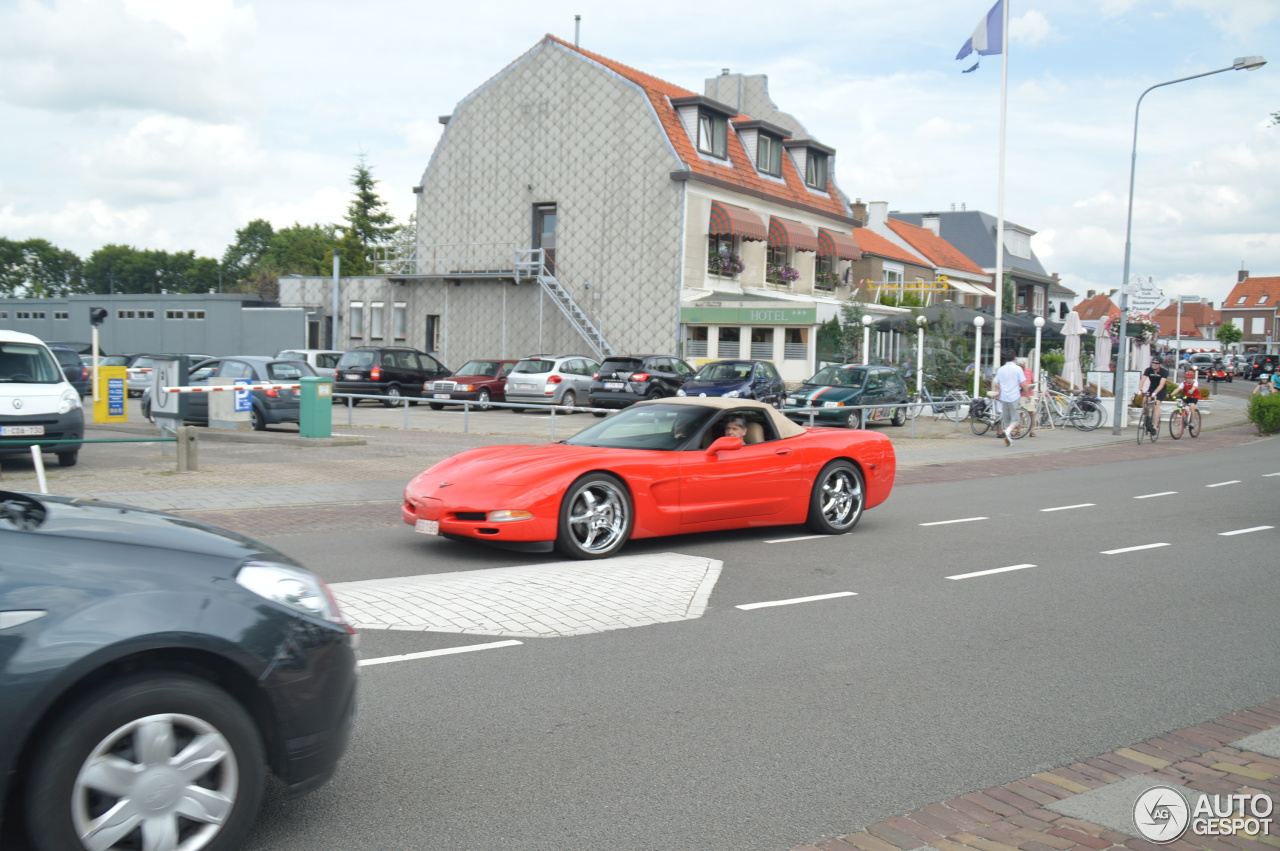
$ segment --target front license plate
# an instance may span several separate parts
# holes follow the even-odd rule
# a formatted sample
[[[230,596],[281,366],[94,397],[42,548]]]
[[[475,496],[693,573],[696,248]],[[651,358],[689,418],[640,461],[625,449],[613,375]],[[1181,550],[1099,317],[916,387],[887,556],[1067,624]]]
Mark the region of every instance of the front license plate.
[[[438,521],[419,519],[415,522],[415,532],[430,535],[439,535],[439,525]]]
[[[362,377],[358,374],[351,374],[349,373],[344,375],[345,380],[358,380]]]
[[[605,382],[603,387],[607,390],[621,390],[624,388],[624,384],[621,382]]]
[[[0,427],[0,436],[40,436],[44,435],[44,426],[8,426],[6,427]]]
[[[433,398],[438,399],[450,399],[451,395],[447,393],[437,393],[433,394]]]

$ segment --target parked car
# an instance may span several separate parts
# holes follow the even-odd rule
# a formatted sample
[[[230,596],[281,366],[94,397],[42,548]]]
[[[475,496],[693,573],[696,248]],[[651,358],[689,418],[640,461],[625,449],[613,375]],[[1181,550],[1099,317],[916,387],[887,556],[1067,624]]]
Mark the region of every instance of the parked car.
[[[650,400],[676,395],[680,387],[694,375],[694,370],[681,359],[666,355],[620,355],[607,357],[593,374],[588,393],[588,402],[591,407],[606,408],[623,408],[642,400]],[[603,412],[595,416],[606,416]]]
[[[260,356],[241,356],[209,360],[196,365],[188,377],[188,386],[208,385],[211,378],[246,379],[255,383],[297,383],[301,377],[316,375],[313,369],[304,361],[282,360]],[[298,423],[300,419],[300,392],[290,389],[267,388],[253,391],[251,400],[250,423],[255,430],[265,430],[268,425],[283,423]],[[183,421],[207,425],[209,421],[209,393],[189,393],[188,398],[188,409]],[[152,420],[152,389],[148,386],[141,401],[142,415]]]
[[[79,355],[92,356],[92,343],[73,341],[45,341],[50,348],[57,347],[69,348],[73,350]]]
[[[785,394],[785,385],[773,364],[767,361],[725,360],[704,364],[676,393],[680,396],[702,396],[756,399],[780,408]]]
[[[1246,356],[1248,360],[1248,380],[1258,380],[1271,375],[1276,371],[1278,362],[1280,362],[1280,355],[1260,353],[1252,353]]]
[[[434,401],[428,403],[432,410],[442,410],[446,404],[455,404],[465,401],[477,403],[476,407],[482,410],[488,410],[490,402],[504,402],[506,397],[505,390],[508,376],[519,361],[514,359],[480,359],[469,361],[460,368],[457,373],[444,379],[423,382],[423,396]]]
[[[81,394],[69,382],[54,356],[39,338],[22,332],[0,330],[0,456],[18,454],[29,455],[31,445],[40,445],[42,452],[56,454],[60,465],[67,468],[76,464],[85,429]],[[77,441],[72,443],[31,444],[30,439]]]
[[[310,349],[286,349],[276,353],[275,358],[283,360],[302,360],[312,367],[316,374],[325,377],[334,377],[334,368],[344,352],[332,350]]]
[[[379,346],[364,346],[346,350],[335,365],[334,394],[348,393],[392,397],[381,401],[384,406],[391,407],[397,405],[402,397],[419,398],[423,395],[423,387],[425,382],[449,377],[451,371],[431,355],[409,347]]]
[[[507,379],[506,396],[508,403],[523,403],[531,406],[556,405],[575,406],[589,397],[592,376],[599,368],[599,364],[589,357],[580,355],[536,355],[522,359],[516,365]],[[525,408],[511,408],[516,413],[521,413]]]
[[[788,393],[783,411],[798,422],[808,422],[809,412],[791,412],[795,408],[817,407],[814,417],[815,424],[844,425],[850,428],[860,428],[868,422],[889,421],[896,426],[906,424],[908,389],[898,370],[891,367],[848,364],[824,367],[797,389]],[[854,407],[866,405],[883,406],[870,409]]]
[[[84,397],[92,392],[91,381],[91,370],[83,361],[81,355],[71,348],[62,346],[50,345],[49,349],[58,361],[68,381]]]
[[[127,370],[126,386],[130,397],[140,397],[146,387],[150,385],[154,359],[176,358],[184,355],[178,354],[134,353],[125,355],[111,356],[100,360],[100,366],[125,366]],[[189,363],[193,364],[215,357],[209,354],[197,353],[183,353],[190,359]]]
[[[5,582],[0,583],[0,683],[0,796],[23,821],[35,849],[239,848],[255,819],[269,772],[281,780],[288,795],[304,794],[327,782],[347,745],[354,716],[356,685],[354,634],[321,579],[270,547],[192,519],[87,499],[0,491],[0,544]]]
[[[892,443],[883,434],[804,428],[784,418],[776,409],[757,401],[719,398],[672,398],[636,403],[560,442],[528,446],[501,445],[464,451],[429,468],[407,484],[401,518],[421,534],[479,541],[524,551],[558,551],[572,558],[593,559],[614,555],[629,539],[772,525],[806,524],[820,535],[851,532],[864,511],[888,498],[895,478],[896,459]],[[727,434],[731,417],[746,420],[742,437]]]

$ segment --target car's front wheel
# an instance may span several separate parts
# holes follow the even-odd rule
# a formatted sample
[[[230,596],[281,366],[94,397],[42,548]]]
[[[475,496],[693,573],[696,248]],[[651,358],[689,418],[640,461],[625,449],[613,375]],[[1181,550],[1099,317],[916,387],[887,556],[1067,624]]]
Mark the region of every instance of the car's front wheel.
[[[864,414],[863,410],[854,410],[849,412],[845,418],[845,426],[852,429],[857,429],[861,428],[863,424]]]
[[[59,465],[63,467],[72,467],[77,465],[78,461],[78,456],[79,450],[74,450],[57,453]]]
[[[807,524],[811,530],[821,534],[842,534],[851,531],[861,517],[865,501],[865,489],[862,475],[856,466],[844,459],[827,463],[816,478],[812,490]]]
[[[396,385],[391,385],[385,391],[383,395],[390,398],[381,399],[382,403],[385,407],[394,407],[401,404],[402,394],[401,389]]]
[[[33,844],[41,851],[130,848],[226,850],[240,847],[259,810],[267,771],[261,737],[249,713],[231,695],[201,679],[184,675],[149,674],[103,684],[69,708],[37,746],[25,795],[25,810]]]
[[[490,410],[491,395],[489,389],[481,389],[478,393],[477,397],[476,408],[482,411],[486,411]]]
[[[593,473],[582,477],[569,488],[561,504],[556,547],[561,553],[572,558],[587,559],[603,558],[612,555],[624,545],[629,538],[633,520],[632,503],[628,492],[618,479],[605,473]]]

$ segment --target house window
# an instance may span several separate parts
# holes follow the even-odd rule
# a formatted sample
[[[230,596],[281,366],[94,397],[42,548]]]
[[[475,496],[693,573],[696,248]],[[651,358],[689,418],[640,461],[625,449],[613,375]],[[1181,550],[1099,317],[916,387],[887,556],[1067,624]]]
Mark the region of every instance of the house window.
[[[1251,317],[1251,329],[1250,333],[1253,335],[1261,335],[1265,333],[1265,317]]]
[[[827,292],[833,292],[840,283],[838,274],[836,270],[836,258],[831,256],[818,256],[815,262],[815,290]]]
[[[117,310],[117,319],[131,319],[136,318],[136,311],[130,310]]]
[[[25,319],[31,319],[31,313],[26,311],[19,311],[15,313],[15,318],[20,320]]]
[[[1238,305],[1242,305],[1246,302],[1247,298],[1247,296],[1240,296],[1237,302]]]
[[[168,320],[180,320],[184,318],[184,311],[180,310],[166,310],[165,317]]]
[[[727,159],[727,119],[723,116],[704,111],[698,114],[698,151],[723,159]]]
[[[810,148],[806,157],[806,170],[805,183],[810,187],[825,191],[827,187],[829,158],[827,154],[816,151]]]
[[[741,357],[741,328],[736,326],[721,326],[718,330],[718,344],[717,357],[727,359],[736,359]]]
[[[186,313],[186,319],[193,320],[203,321],[206,317],[204,310],[188,310]],[[149,318],[155,318],[153,316]]]
[[[375,302],[370,304],[370,335],[371,339],[382,339],[384,335],[384,303],[379,302]]]
[[[1013,256],[1025,259],[1029,259],[1031,255],[1030,240],[1029,235],[1024,232],[1010,229],[1005,229],[1005,249]]]
[[[349,312],[349,336],[352,338],[363,338],[364,334],[364,302],[351,302]]]
[[[395,303],[393,307],[393,328],[395,339],[404,341],[407,337],[407,303]]]
[[[808,329],[802,328],[785,328],[784,333],[784,360],[807,360],[807,346],[806,333]]]
[[[684,358],[707,358],[708,330],[707,326],[687,326],[686,333]]]
[[[8,319],[9,315],[7,311],[0,311],[0,319]]]
[[[741,259],[735,251],[736,238],[732,235],[726,234],[710,234],[708,240],[708,270],[710,274],[726,277],[734,277],[742,272],[744,267]]]
[[[1258,306],[1264,305],[1267,301],[1269,295],[1261,295],[1258,301]]]
[[[782,162],[781,158],[782,152],[782,139],[761,132],[758,136],[757,159],[757,166],[759,171],[775,176],[781,176]]]
[[[750,357],[754,360],[773,360],[774,354],[774,328],[751,328]]]
[[[155,319],[155,310],[138,310],[137,313],[139,319]]]
[[[69,320],[69,313],[65,311],[55,311],[53,319],[58,320]]]

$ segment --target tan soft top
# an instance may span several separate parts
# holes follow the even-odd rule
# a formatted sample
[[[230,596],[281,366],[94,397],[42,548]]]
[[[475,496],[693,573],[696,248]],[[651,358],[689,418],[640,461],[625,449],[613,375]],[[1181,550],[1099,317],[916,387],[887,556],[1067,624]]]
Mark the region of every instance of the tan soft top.
[[[747,409],[762,411],[771,419],[780,438],[799,436],[806,432],[805,428],[787,418],[780,412],[771,406],[755,400],[719,397],[666,397],[666,398],[637,402],[637,406],[660,404],[670,404],[687,405],[722,409]]]

